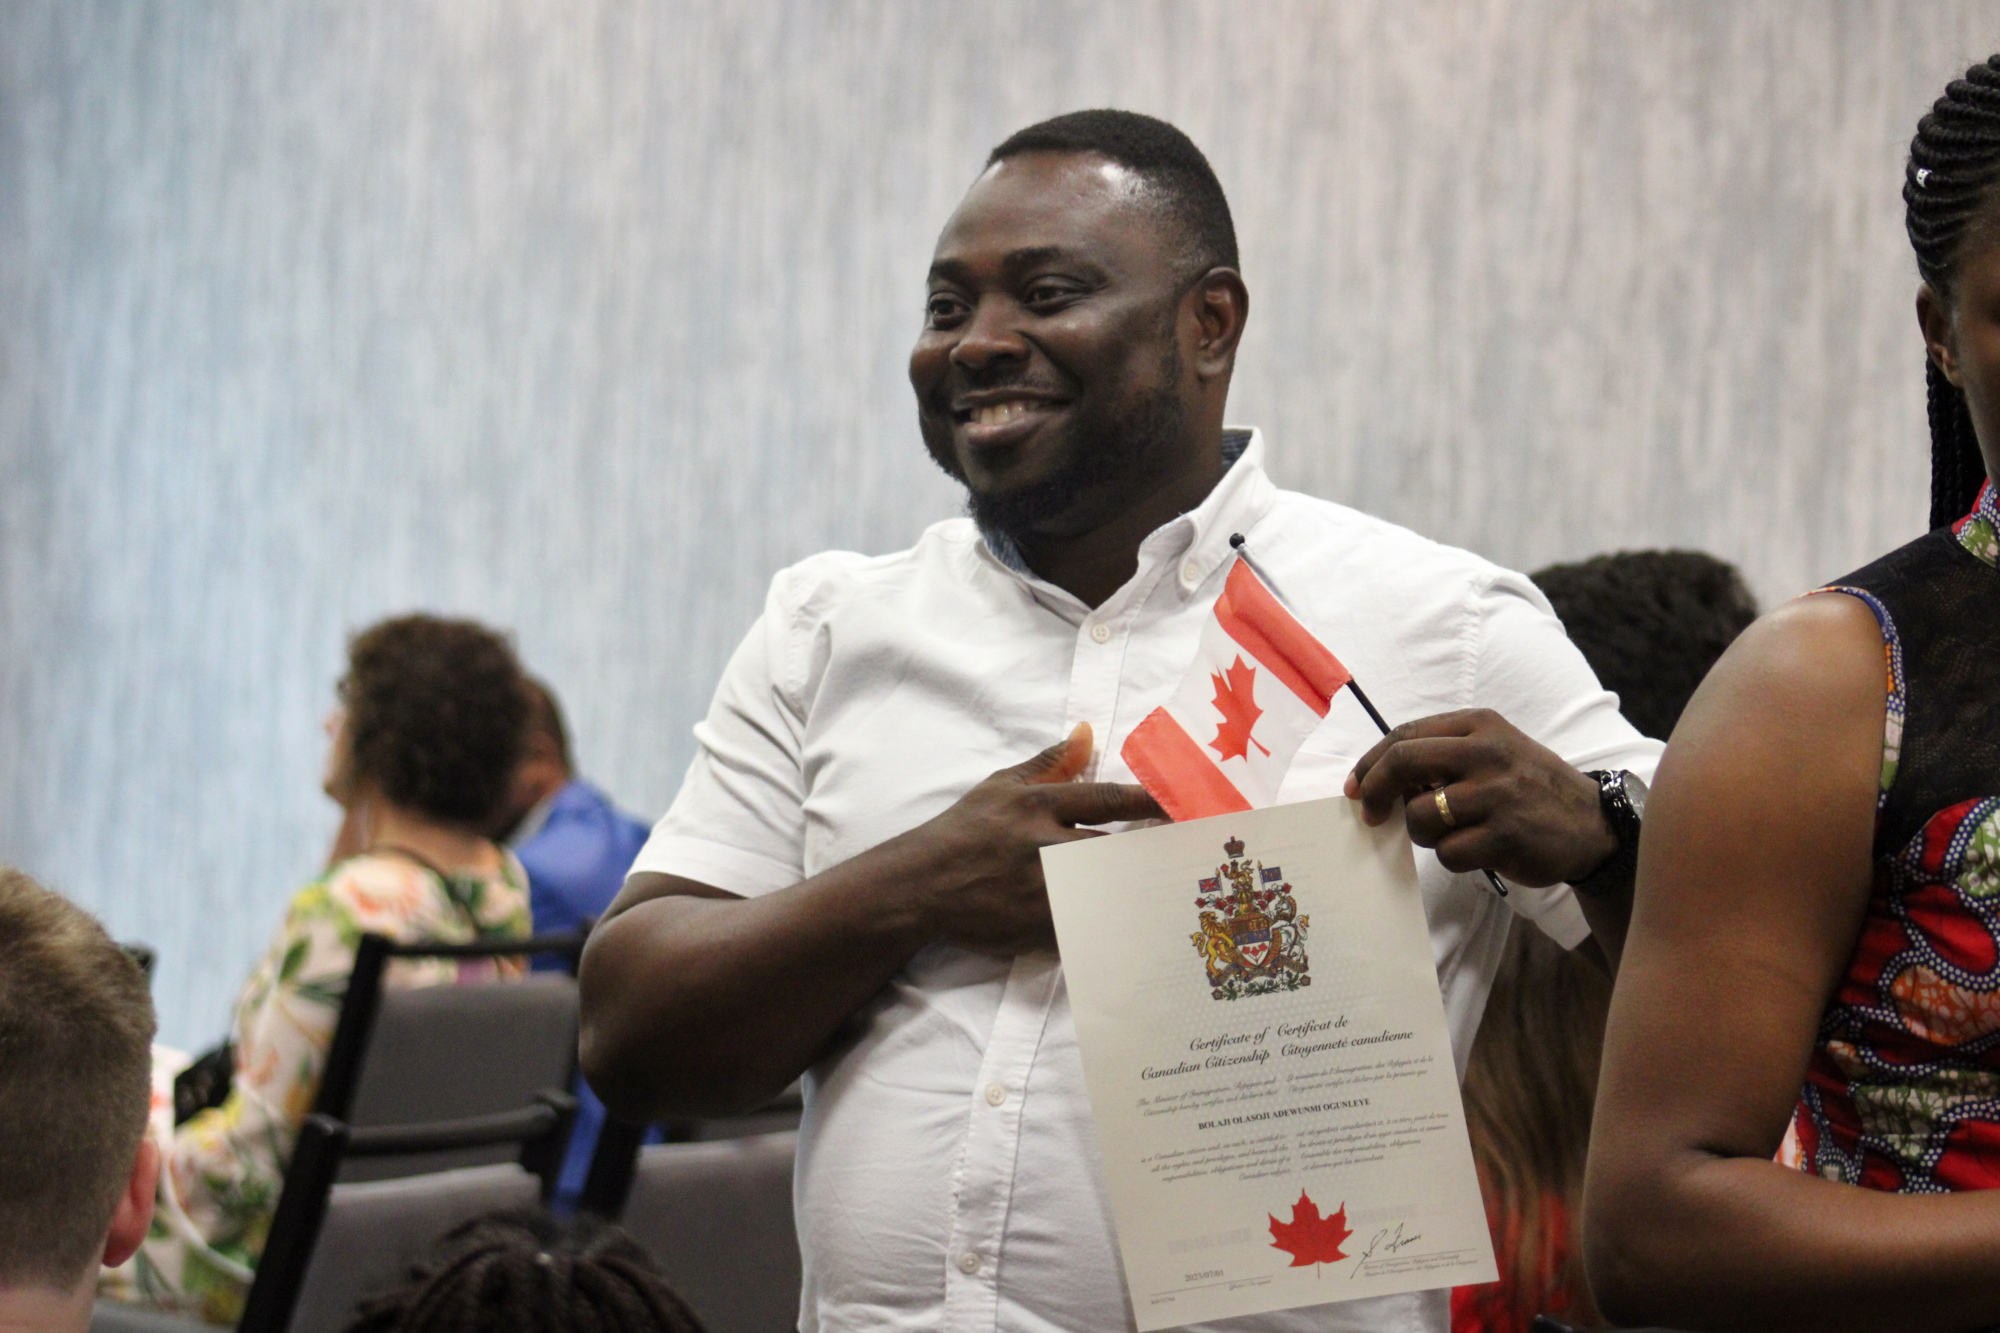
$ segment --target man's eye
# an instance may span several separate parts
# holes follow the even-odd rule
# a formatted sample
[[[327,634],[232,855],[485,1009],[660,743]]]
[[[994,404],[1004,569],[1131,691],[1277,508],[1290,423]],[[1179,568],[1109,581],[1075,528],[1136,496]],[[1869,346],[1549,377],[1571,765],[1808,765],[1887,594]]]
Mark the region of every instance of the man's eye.
[[[927,302],[927,318],[933,324],[943,324],[959,318],[964,312],[965,305],[956,298],[946,295],[932,295]]]
[[[1044,282],[1032,285],[1024,295],[1026,302],[1031,305],[1044,306],[1063,302],[1077,293],[1067,284]]]

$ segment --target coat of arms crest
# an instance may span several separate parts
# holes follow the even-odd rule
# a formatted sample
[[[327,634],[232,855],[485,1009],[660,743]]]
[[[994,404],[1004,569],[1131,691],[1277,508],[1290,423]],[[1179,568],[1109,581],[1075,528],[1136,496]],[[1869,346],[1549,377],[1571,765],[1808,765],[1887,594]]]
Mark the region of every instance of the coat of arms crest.
[[[1214,1000],[1229,1000],[1295,989],[1311,983],[1304,943],[1310,918],[1298,914],[1296,901],[1278,866],[1267,867],[1244,856],[1245,844],[1233,836],[1223,846],[1229,861],[1217,867],[1217,875],[1199,880],[1200,929],[1190,936],[1194,947],[1204,961]]]

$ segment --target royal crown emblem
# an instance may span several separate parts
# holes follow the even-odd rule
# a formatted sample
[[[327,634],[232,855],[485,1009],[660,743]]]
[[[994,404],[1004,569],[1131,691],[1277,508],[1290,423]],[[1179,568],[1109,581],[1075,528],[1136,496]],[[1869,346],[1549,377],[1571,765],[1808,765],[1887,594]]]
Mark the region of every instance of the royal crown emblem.
[[[1296,989],[1311,982],[1304,943],[1310,918],[1298,914],[1296,901],[1278,866],[1267,867],[1244,856],[1245,844],[1233,836],[1222,846],[1228,860],[1217,868],[1217,875],[1199,880],[1198,899],[1200,929],[1189,938],[1204,961],[1214,1000],[1229,1000]]]

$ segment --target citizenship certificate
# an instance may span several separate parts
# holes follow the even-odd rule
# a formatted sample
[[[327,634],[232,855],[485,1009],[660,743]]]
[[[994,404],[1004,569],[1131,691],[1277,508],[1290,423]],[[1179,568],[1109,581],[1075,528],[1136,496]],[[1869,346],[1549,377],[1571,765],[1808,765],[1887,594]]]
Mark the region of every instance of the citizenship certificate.
[[[1043,865],[1130,1297],[1139,1330],[1488,1280],[1496,1276],[1410,843],[1400,817],[1370,830],[1356,802],[1340,796],[1045,847]]]

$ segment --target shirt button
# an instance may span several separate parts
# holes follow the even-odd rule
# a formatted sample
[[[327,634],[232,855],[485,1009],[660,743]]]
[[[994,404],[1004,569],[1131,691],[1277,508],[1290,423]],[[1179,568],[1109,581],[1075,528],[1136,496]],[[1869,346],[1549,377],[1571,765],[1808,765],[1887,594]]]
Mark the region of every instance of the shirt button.
[[[1201,575],[1200,567],[1193,559],[1184,563],[1181,571],[1183,580],[1191,586],[1199,583]]]
[[[1007,1089],[1001,1085],[996,1083],[988,1085],[985,1091],[985,1098],[989,1105],[996,1107],[1001,1106],[1007,1099]]]
[[[969,1276],[978,1273],[981,1267],[982,1261],[978,1254],[971,1252],[965,1252],[958,1258],[957,1265],[961,1272]]]
[[[1107,643],[1111,636],[1110,626],[1100,622],[1093,625],[1089,632],[1093,641],[1101,645]]]

